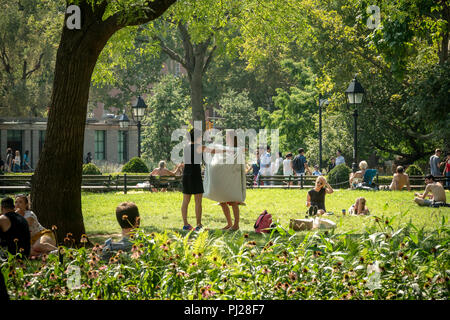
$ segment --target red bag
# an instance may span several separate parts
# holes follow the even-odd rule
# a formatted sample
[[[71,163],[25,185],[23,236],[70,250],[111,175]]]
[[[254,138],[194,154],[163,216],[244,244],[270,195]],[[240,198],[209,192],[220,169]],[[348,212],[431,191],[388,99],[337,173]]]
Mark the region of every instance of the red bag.
[[[269,230],[272,223],[272,218],[271,214],[268,213],[267,210],[264,210],[262,214],[258,217],[254,225],[254,228],[256,233],[260,233],[264,232],[265,233],[269,233]]]

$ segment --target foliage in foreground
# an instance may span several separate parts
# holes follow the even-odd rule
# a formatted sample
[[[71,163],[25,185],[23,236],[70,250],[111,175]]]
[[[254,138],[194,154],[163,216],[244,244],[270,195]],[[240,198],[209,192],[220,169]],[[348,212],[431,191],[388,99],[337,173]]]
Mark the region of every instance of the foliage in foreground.
[[[296,235],[292,230],[286,231],[280,226],[269,235],[264,235],[254,241],[250,240],[249,235],[238,233],[224,235],[219,231],[213,234],[206,231],[184,235],[176,233],[154,233],[146,235],[139,231],[134,237],[134,245],[131,253],[119,252],[107,262],[99,261],[100,248],[97,244],[93,249],[82,248],[78,249],[64,248],[64,254],[45,257],[40,261],[22,261],[10,255],[9,260],[1,265],[11,297],[15,299],[448,299],[449,285],[449,229],[445,218],[435,231],[425,233],[410,223],[402,228],[395,231],[391,226],[395,218],[374,217],[374,223],[363,234],[324,232],[310,232]],[[69,267],[80,267],[80,289],[68,288]]]

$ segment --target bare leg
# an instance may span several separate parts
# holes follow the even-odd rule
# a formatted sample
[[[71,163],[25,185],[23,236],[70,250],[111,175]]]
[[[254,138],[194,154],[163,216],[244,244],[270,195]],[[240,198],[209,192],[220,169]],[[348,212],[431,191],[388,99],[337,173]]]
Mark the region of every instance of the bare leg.
[[[240,217],[239,206],[237,202],[234,202],[232,205],[233,212],[234,218],[234,223],[232,229],[233,230],[239,230],[239,223]]]
[[[190,202],[191,196],[190,194],[183,194],[183,200],[181,209],[183,222],[185,226],[189,224],[187,218],[188,210],[188,206]]]
[[[317,213],[318,215],[322,215],[326,212],[322,209],[319,209]]]
[[[232,226],[232,222],[229,208],[227,204],[225,203],[220,203],[220,205],[222,208],[224,214],[227,221],[227,225],[221,230],[226,230],[230,228]]]
[[[203,194],[196,194],[194,195],[195,203],[195,208],[196,216],[197,226],[201,226],[202,210],[202,198]]]
[[[54,245],[56,244],[54,240],[50,237],[43,235],[45,236],[41,236],[37,241],[36,240],[32,247],[32,251],[42,253],[47,253],[54,250],[57,250],[57,247]]]

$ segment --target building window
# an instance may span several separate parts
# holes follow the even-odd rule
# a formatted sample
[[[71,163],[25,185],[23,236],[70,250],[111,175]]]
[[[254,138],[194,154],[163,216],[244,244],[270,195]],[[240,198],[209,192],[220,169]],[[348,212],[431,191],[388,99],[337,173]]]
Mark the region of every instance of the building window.
[[[22,139],[23,131],[21,130],[8,130],[7,133],[7,147],[12,149],[14,155],[16,150],[20,150],[19,151],[22,157],[23,152],[22,151]]]
[[[39,130],[39,154],[41,154],[41,152],[42,152],[45,140],[45,136],[46,132],[45,130]]]
[[[119,163],[123,163],[127,161],[128,161],[127,148],[128,145],[127,140],[127,132],[125,131],[118,131],[118,159]]]
[[[103,130],[96,130],[95,133],[95,155],[94,159],[97,160],[104,160],[106,159],[105,154],[105,140],[106,132]]]

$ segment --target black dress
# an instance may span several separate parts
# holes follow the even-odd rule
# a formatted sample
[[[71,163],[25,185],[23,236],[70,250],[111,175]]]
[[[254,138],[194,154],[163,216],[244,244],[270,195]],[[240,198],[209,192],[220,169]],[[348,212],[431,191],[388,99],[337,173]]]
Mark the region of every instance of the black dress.
[[[6,247],[9,252],[13,255],[20,252],[20,249],[23,249],[22,255],[28,257],[30,252],[30,233],[28,223],[24,217],[14,212],[8,212],[3,214],[10,219],[11,225],[9,229],[4,233],[0,228],[0,244],[2,247]],[[18,239],[17,243],[13,240]]]
[[[184,194],[204,194],[203,183],[201,173],[202,152],[197,152],[197,148],[201,146],[197,144],[188,144],[184,149],[184,166],[182,182]]]
[[[325,204],[325,198],[326,190],[325,188],[321,188],[319,192],[314,189],[309,190],[308,193],[310,196],[311,202],[311,206],[317,206],[319,210],[320,209],[324,210],[326,213]]]

